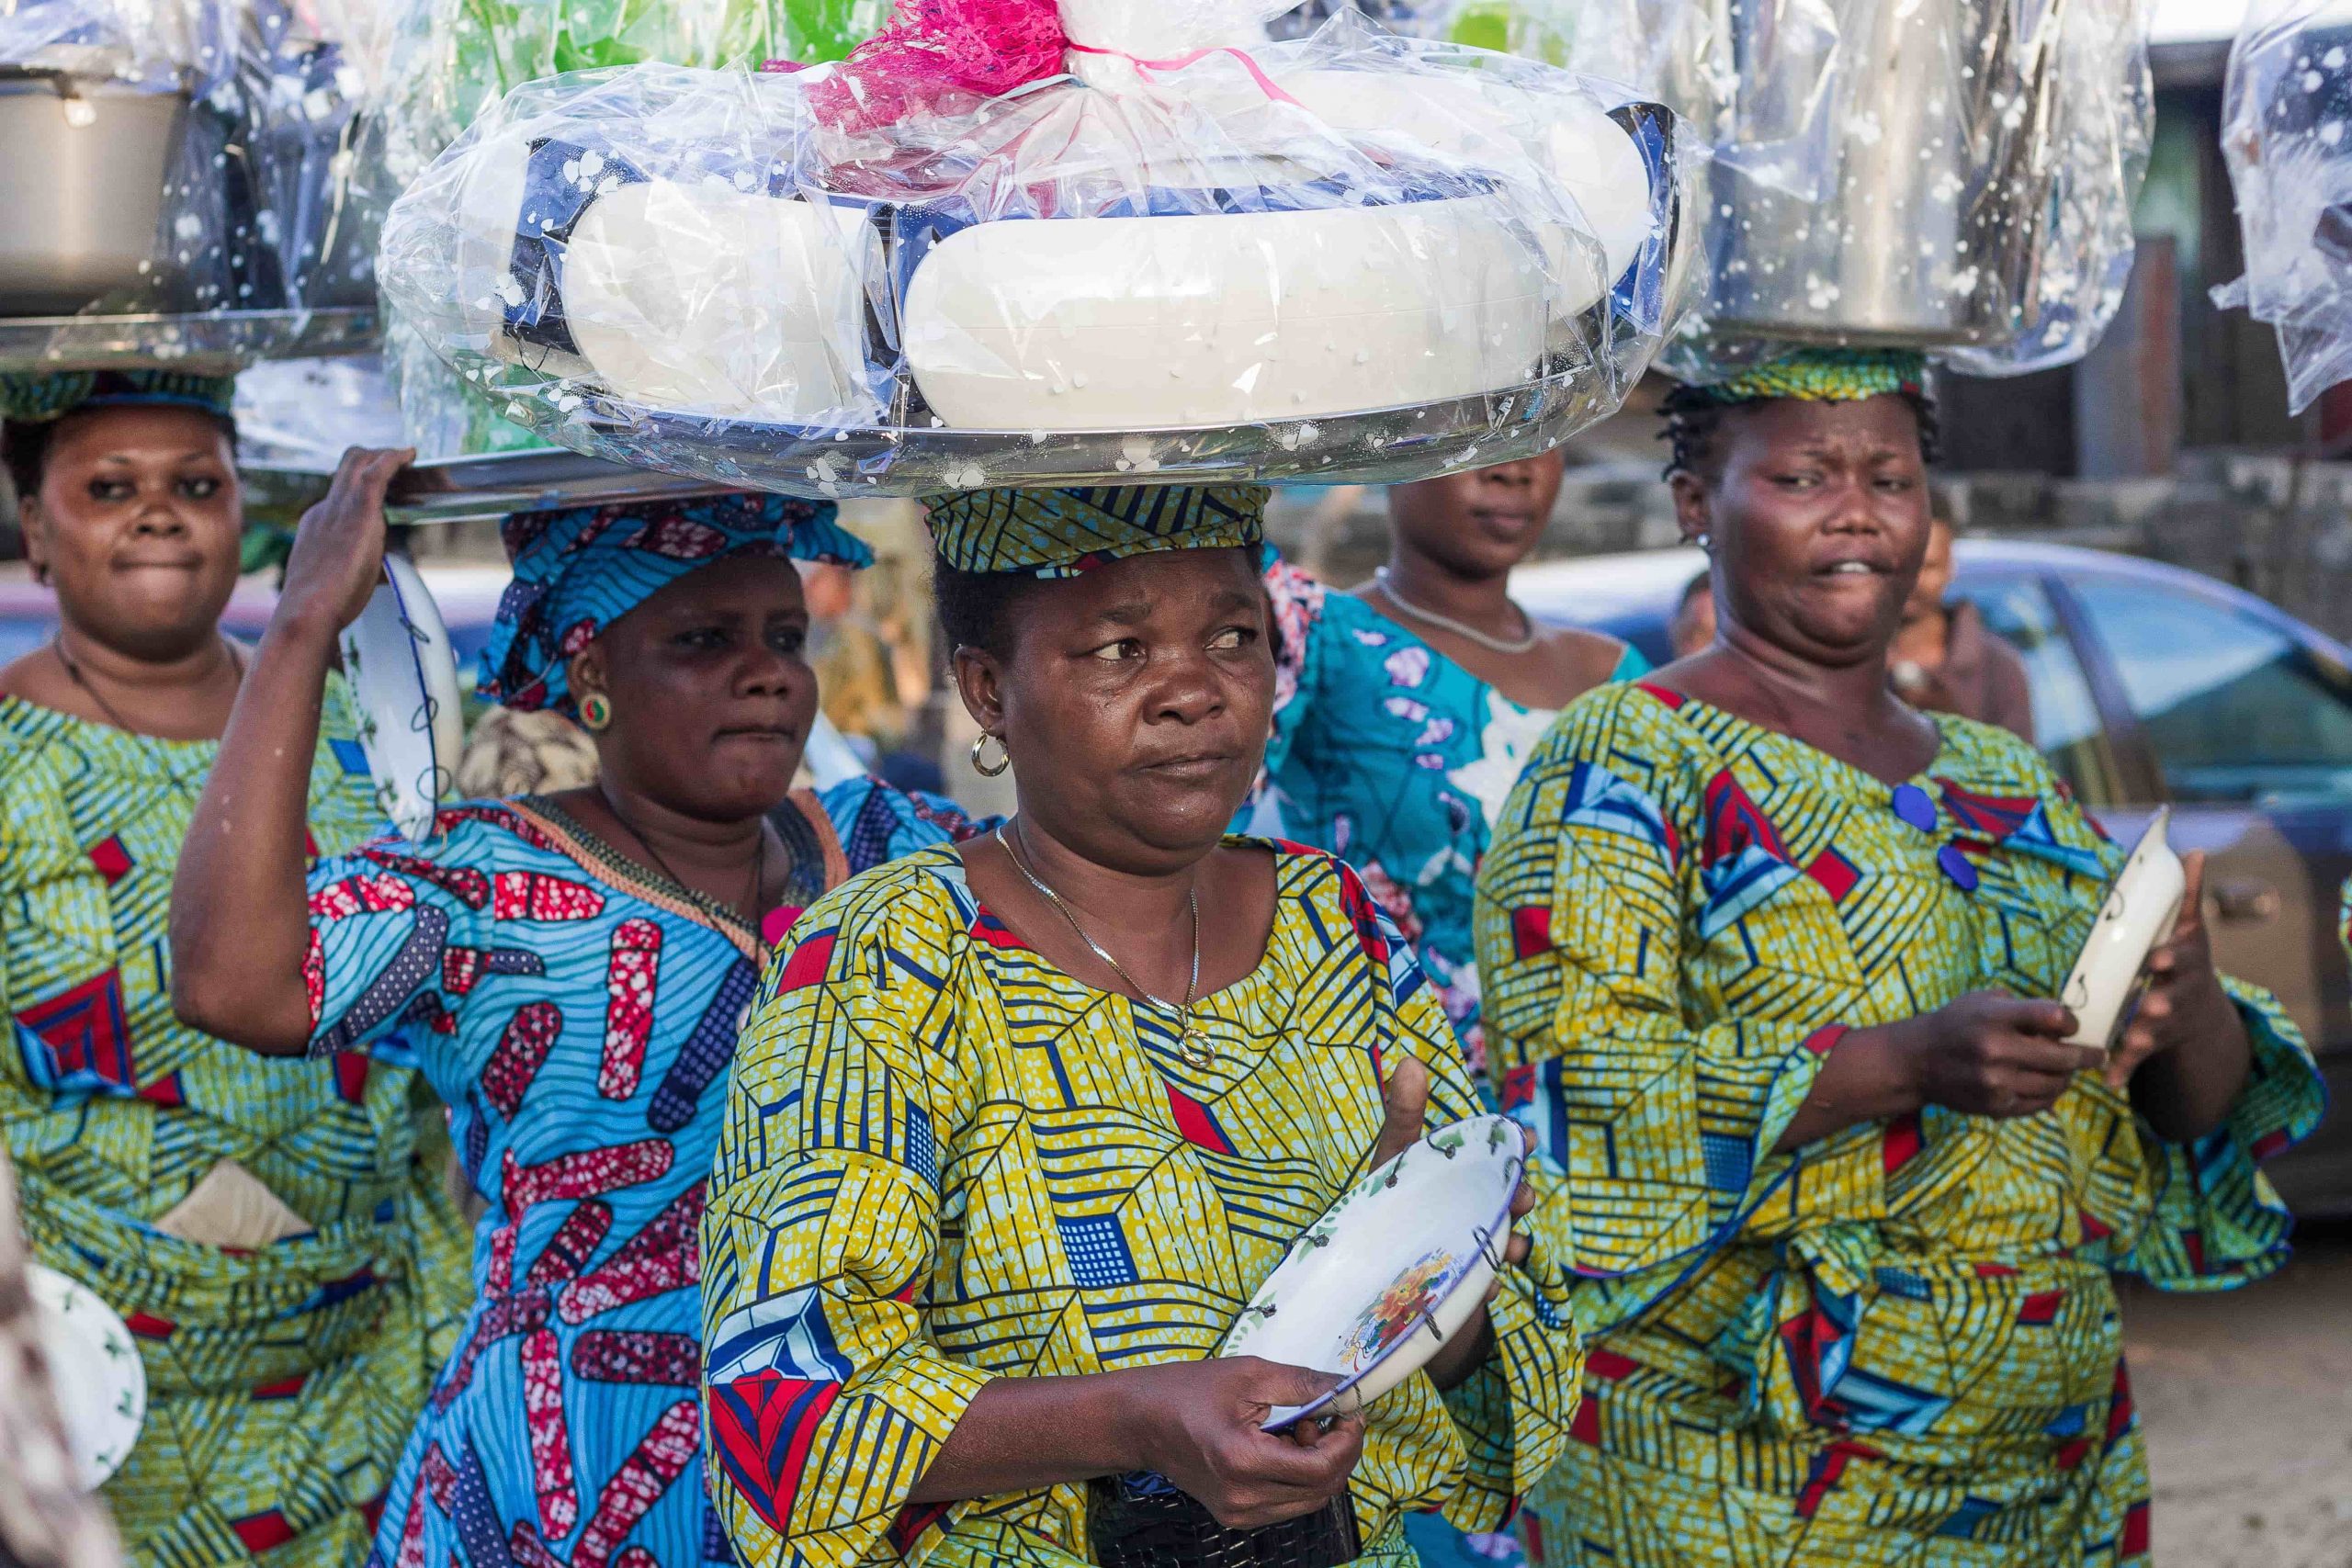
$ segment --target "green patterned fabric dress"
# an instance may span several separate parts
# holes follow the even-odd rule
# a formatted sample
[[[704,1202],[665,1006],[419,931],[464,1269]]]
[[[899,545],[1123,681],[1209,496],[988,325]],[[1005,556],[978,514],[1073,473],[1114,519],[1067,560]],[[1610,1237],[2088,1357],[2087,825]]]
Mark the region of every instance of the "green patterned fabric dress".
[[[41,1261],[85,1282],[122,1314],[139,1341],[150,1388],[149,1415],[136,1447],[105,1492],[134,1562],[191,1568],[266,1559],[288,1566],[361,1562],[393,1466],[464,1303],[463,1231],[440,1179],[447,1146],[436,1116],[421,1118],[411,1069],[356,1052],[314,1061],[267,1058],[183,1026],[169,1005],[165,917],[177,854],[217,746],[135,736],[13,698],[0,698],[0,992],[14,1023],[14,1049],[0,1055],[0,1129],[19,1168],[27,1234]],[[381,822],[340,682],[332,683],[310,791],[312,852],[345,849]],[[278,1228],[300,1233],[249,1250],[204,1244],[157,1227],[209,1176],[254,1194],[248,1177],[290,1211]]]
[[[1589,1358],[1567,1457],[1528,1498],[1530,1559],[1552,1568],[2144,1568],[2152,1554],[2148,1473],[2123,1360],[2115,1274],[2172,1291],[2221,1291],[2262,1278],[2287,1258],[2290,1215],[2256,1167],[2316,1125],[2325,1100],[2302,1038],[2266,993],[2228,983],[2253,1045],[2251,1068],[2222,1124],[2189,1146],[2166,1142],[2098,1076],[2082,1075],[2049,1112],[1998,1121],[1935,1106],[1781,1150],[1777,1145],[1845,1033],[1934,1010],[1977,987],[2056,995],[2121,859],[2029,744],[1996,728],[1938,715],[1942,746],[1925,772],[1895,784],[1695,698],[1639,683],[1590,693],[1565,712],[1521,775],[1480,874],[1476,941],[1501,1102],[1534,1134],[1563,1192],[1532,1217],[1536,1269],[1570,1271]]]

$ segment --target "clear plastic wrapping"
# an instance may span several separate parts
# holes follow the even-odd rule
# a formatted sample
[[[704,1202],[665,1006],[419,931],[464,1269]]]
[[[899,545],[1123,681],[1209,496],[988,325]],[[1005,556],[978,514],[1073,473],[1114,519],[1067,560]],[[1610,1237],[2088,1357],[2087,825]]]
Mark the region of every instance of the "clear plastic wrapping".
[[[387,62],[379,110],[365,142],[359,176],[373,224],[398,194],[421,175],[482,111],[525,82],[568,72],[650,62],[686,66],[756,68],[772,59],[815,62],[840,59],[889,16],[889,0],[386,0],[373,14]],[[392,309],[385,312],[384,344],[387,368],[405,412],[409,438],[426,457],[488,454],[541,446],[540,438],[504,420],[472,382],[456,374]]]
[[[2276,330],[2288,375],[2290,409],[2299,414],[2330,386],[2352,377],[2352,0],[2253,0],[2230,58],[2226,80],[2222,148],[2235,190],[2247,272],[2243,278],[2214,292],[2217,301],[2244,307]]]
[[[1396,479],[1544,449],[1616,406],[1671,323],[1670,274],[1683,197],[1674,118],[1658,106],[1542,64],[1443,42],[1400,39],[1347,15],[1296,40],[1265,41],[1261,5],[1164,8],[1127,0],[1063,0],[1071,72],[981,97],[955,75],[873,62],[777,74],[645,65],[533,83],[509,95],[401,197],[385,225],[383,288],[421,335],[520,422],[575,451],[719,479],[806,492],[921,494],[984,485],[1182,478]]]
[[[1633,83],[1675,107],[1708,145],[1707,287],[1665,359],[1677,372],[1703,379],[1798,344],[1847,344],[1922,346],[1973,375],[2010,375],[2067,363],[2086,352],[2119,306],[2133,253],[2131,213],[2146,164],[2154,108],[2145,56],[2149,0],[1515,0],[1506,8],[1512,49]]]

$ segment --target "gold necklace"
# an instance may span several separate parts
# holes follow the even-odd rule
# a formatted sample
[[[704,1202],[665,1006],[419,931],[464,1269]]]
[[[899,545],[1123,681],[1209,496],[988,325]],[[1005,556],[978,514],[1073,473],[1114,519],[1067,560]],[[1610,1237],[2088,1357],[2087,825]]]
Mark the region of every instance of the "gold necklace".
[[[1188,893],[1193,941],[1191,976],[1182,1004],[1172,1004],[1152,993],[1135,980],[1116,959],[1087,932],[1066,900],[1033,871],[1000,825],[993,836],[1025,879],[1062,914],[1075,934],[1141,1000],[1172,1018],[1178,1025],[1177,1055],[1189,1066],[1202,1071],[1213,1066],[1216,1057],[1213,1047],[1193,1022],[1201,961],[1201,932],[1196,887]]]

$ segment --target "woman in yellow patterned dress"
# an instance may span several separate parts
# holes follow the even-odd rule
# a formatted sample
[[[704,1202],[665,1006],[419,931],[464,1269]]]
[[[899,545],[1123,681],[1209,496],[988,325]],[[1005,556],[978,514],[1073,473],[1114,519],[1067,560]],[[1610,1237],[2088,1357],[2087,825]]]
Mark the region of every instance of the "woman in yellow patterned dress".
[[[1020,814],[999,834],[916,854],[854,879],[813,905],[774,962],[742,1040],[704,1229],[706,1370],[713,1495],[745,1564],[1171,1562],[1410,1563],[1401,1516],[1439,1506],[1464,1529],[1495,1529],[1561,1451],[1575,1370],[1574,1337],[1515,1269],[1481,1325],[1367,1414],[1295,1438],[1260,1431],[1270,1406],[1303,1402],[1332,1380],[1250,1359],[1204,1359],[1294,1238],[1400,1136],[1477,1109],[1460,1049],[1412,955],[1351,871],[1320,852],[1222,833],[1260,765],[1274,684],[1255,554],[1262,489],[974,492],[934,510],[941,602],[983,771],[1016,770]],[[1165,1507],[1233,1554],[1196,1560],[1136,1522]]]
[[[2254,1163],[2310,1130],[2323,1100],[2303,1043],[2269,998],[2215,976],[2194,898],[2152,964],[2152,987],[2113,1055],[2064,1043],[2074,1020],[2053,1000],[2120,858],[2027,744],[1996,728],[1907,709],[1887,685],[1885,655],[1928,538],[1924,463],[1930,418],[1915,358],[1849,354],[1784,363],[1670,401],[1674,492],[1685,534],[1710,549],[1720,630],[1711,649],[1571,706],[1532,758],[1482,872],[1476,938],[1503,1102],[1535,1133],[1566,1192],[1538,1215],[1537,1259],[1574,1269],[1589,1359],[1568,1458],[1531,1501],[1527,1534],[1540,1562],[1646,1568],[1682,1564],[2138,1565],[2149,1556],[2148,1477],[2122,1363],[2114,1272],[2178,1290],[2228,1289],[2279,1263],[2290,1221]]]
[[[0,1126],[19,1168],[28,1235],[40,1260],[83,1281],[127,1319],[143,1358],[150,1395],[144,1430],[105,1493],[132,1562],[192,1568],[254,1561],[300,1566],[359,1562],[394,1465],[465,1300],[461,1230],[440,1182],[447,1145],[436,1116],[419,1123],[411,1071],[350,1054],[306,1063],[270,1063],[176,1021],[169,1001],[164,916],[180,846],[242,679],[245,657],[217,628],[238,572],[241,516],[226,380],[144,371],[6,379],[7,451],[34,571],[56,590],[61,626],[53,642],[0,670],[0,993],[15,1024],[16,1049],[0,1056]],[[328,690],[322,739],[310,767],[309,823],[314,851],[339,852],[382,821],[340,683]]]

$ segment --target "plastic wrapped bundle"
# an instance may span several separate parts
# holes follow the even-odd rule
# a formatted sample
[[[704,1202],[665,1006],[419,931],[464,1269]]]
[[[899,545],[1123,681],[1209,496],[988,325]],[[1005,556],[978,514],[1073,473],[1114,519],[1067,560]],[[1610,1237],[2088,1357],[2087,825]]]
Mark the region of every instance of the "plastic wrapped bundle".
[[[2246,264],[2245,277],[2214,292],[2217,303],[2243,305],[2276,330],[2288,373],[2290,408],[2299,414],[2330,386],[2352,377],[2352,4],[2345,0],[2255,0],[2232,52],[2226,80],[2222,149],[2234,186]]]
[[[1799,344],[1917,345],[1970,374],[2012,375],[2079,359],[2118,309],[2132,256],[2132,210],[2145,167],[2154,110],[2145,55],[2147,0],[1517,0],[1510,6],[1511,47],[1639,85],[1683,114],[1712,153],[1706,207],[1709,285],[1666,357],[1676,372],[1704,380]]]
[[[12,220],[0,236],[0,316],[286,311],[372,304],[372,241],[346,213],[352,142],[363,106],[365,72],[329,18],[278,0],[30,0],[0,12],[0,203]]]
[[[390,62],[379,114],[362,148],[360,173],[372,237],[385,209],[482,111],[525,82],[569,72],[654,62],[693,66],[756,68],[773,58],[808,62],[838,60],[872,31],[889,12],[888,0],[668,0],[651,6],[637,0],[386,0],[375,12]],[[503,420],[471,383],[457,376],[393,310],[384,322],[386,365],[403,410],[409,438],[427,458],[543,447],[540,438]]]
[[[1400,478],[1544,449],[1616,405],[1670,324],[1669,277],[1681,197],[1671,115],[1541,64],[1453,45],[1400,39],[1347,16],[1298,40],[1266,42],[1261,6],[1151,10],[1130,0],[1066,0],[1051,20],[1071,70],[1008,85],[1009,51],[902,27],[841,68],[764,74],[648,66],[560,78],[516,90],[401,197],[387,224],[380,270],[387,293],[432,344],[519,420],[569,447],[616,460],[782,490],[916,494],[986,485],[1156,478]],[[1018,18],[1032,47],[1039,6]]]

